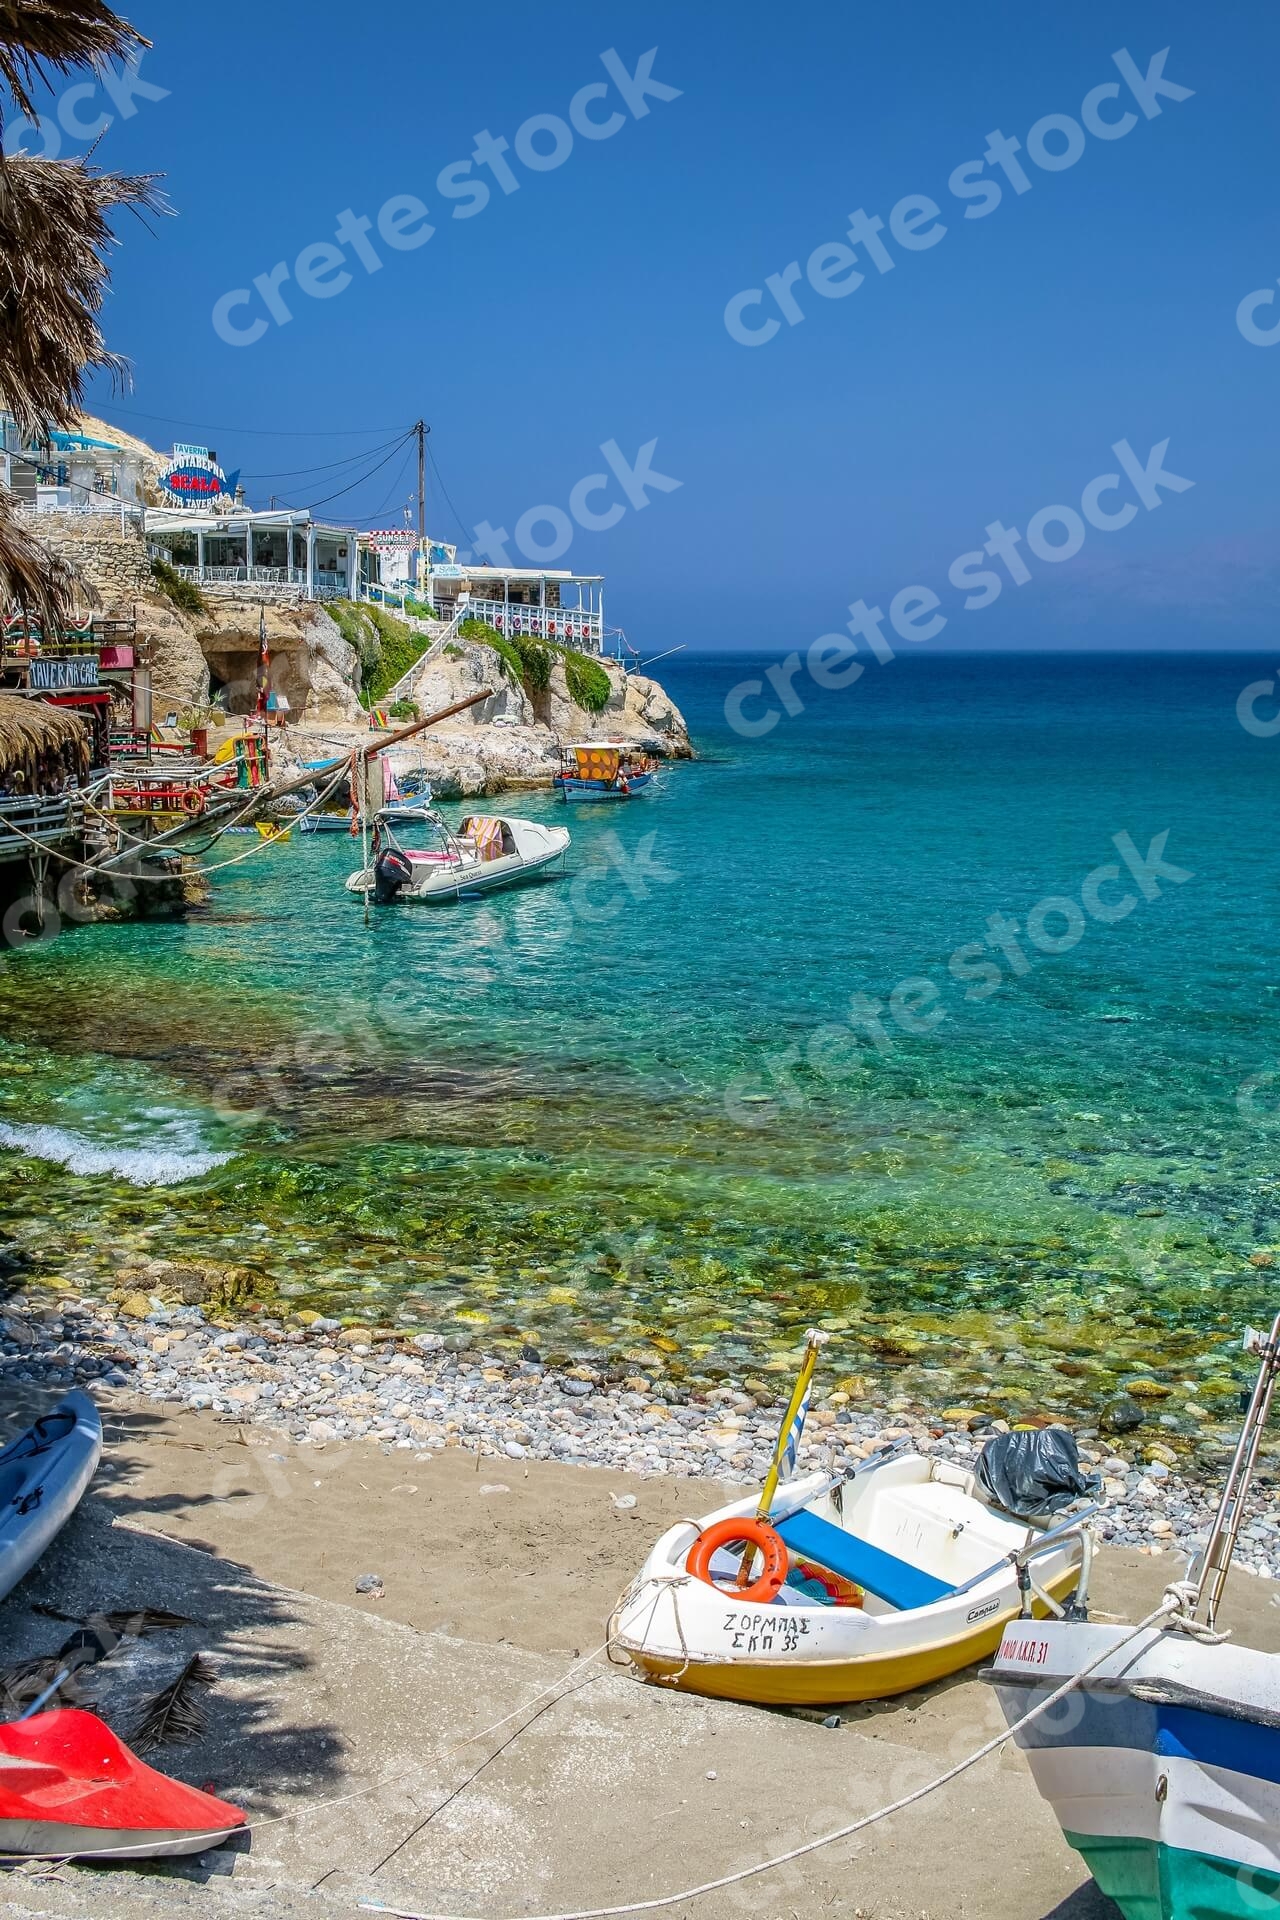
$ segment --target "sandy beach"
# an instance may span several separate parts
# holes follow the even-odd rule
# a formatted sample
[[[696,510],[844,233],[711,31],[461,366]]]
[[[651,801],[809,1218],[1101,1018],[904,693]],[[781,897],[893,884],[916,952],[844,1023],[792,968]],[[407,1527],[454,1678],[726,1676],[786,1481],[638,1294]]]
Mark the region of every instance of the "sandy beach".
[[[337,1915],[372,1899],[413,1912],[515,1916],[642,1900],[702,1883],[838,1827],[922,1785],[1002,1728],[994,1700],[971,1671],[929,1691],[843,1710],[832,1727],[815,1714],[767,1712],[659,1692],[601,1658],[607,1614],[656,1534],[674,1519],[718,1505],[732,1482],[692,1473],[641,1473],[506,1454],[476,1431],[438,1447],[365,1439],[296,1440],[258,1415],[181,1407],[99,1379],[107,1446],[94,1491],[45,1561],[0,1610],[0,1631],[15,1660],[53,1649],[66,1631],[38,1608],[73,1614],[136,1604],[171,1608],[195,1624],[130,1644],[86,1680],[88,1697],[126,1729],[141,1697],[200,1649],[217,1670],[204,1737],[156,1756],[165,1770],[224,1794],[272,1824],[200,1861],[148,1869],[64,1869],[53,1883],[10,1876],[0,1887],[0,1910],[118,1920],[164,1912]],[[1102,1920],[1110,1914],[1013,1752],[1005,1750],[906,1814],[750,1883],[671,1908],[686,1915],[846,1913],[872,1920]],[[1102,1554],[1094,1588],[1095,1612],[1132,1620],[1151,1608],[1181,1561],[1120,1546]],[[1280,1649],[1279,1594],[1268,1579],[1235,1579],[1230,1623],[1251,1645]],[[64,1385],[17,1378],[41,1370],[33,1350],[5,1357],[4,1408],[11,1429]],[[49,1361],[67,1375],[100,1361],[65,1338]]]

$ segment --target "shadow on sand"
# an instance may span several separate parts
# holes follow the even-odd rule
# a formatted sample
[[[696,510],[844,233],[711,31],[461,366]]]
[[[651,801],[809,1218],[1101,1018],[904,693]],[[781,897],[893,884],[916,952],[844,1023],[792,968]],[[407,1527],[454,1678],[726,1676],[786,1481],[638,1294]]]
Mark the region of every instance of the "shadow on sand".
[[[203,1699],[206,1730],[193,1741],[161,1747],[147,1757],[161,1771],[239,1803],[251,1801],[255,1817],[266,1818],[302,1798],[321,1798],[347,1777],[341,1761],[347,1746],[334,1723],[318,1711],[297,1718],[298,1704],[308,1705],[308,1673],[317,1663],[308,1648],[309,1625],[295,1595],[269,1586],[232,1562],[147,1532],[148,1522],[177,1504],[189,1509],[198,1495],[144,1500],[130,1494],[128,1472],[113,1451],[110,1412],[103,1409],[106,1444],[92,1490],[41,1561],[0,1606],[0,1667],[55,1653],[79,1621],[95,1613],[160,1609],[186,1617],[189,1626],[122,1641],[116,1652],[69,1683],[62,1702],[95,1711],[127,1742],[147,1701],[179,1675],[193,1653],[208,1655],[218,1677]],[[0,1361],[0,1435],[7,1441],[60,1397],[12,1378],[18,1363]],[[132,1411],[127,1429],[134,1434],[155,1420]]]

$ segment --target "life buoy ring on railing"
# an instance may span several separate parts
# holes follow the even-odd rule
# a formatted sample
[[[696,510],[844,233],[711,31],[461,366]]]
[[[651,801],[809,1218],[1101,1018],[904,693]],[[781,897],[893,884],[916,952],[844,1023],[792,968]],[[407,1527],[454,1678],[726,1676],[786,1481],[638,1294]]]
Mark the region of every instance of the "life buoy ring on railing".
[[[760,1604],[771,1602],[785,1582],[788,1568],[788,1550],[780,1535],[768,1524],[752,1518],[729,1518],[702,1530],[687,1557],[686,1568],[690,1574],[723,1592],[730,1592],[742,1602]],[[745,1587],[724,1584],[712,1576],[711,1563],[717,1550],[735,1543],[749,1544],[759,1550],[763,1558],[762,1570],[755,1580]]]
[[[182,811],[192,816],[197,816],[203,813],[205,809],[205,796],[200,789],[187,789],[182,794],[180,803]]]

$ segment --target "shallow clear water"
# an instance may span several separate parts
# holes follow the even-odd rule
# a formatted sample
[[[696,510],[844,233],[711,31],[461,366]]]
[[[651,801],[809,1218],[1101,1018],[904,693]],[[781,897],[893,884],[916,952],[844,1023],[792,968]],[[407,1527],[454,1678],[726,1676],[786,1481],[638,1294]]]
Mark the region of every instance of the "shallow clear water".
[[[830,1374],[934,1404],[1087,1407],[1146,1372],[1170,1388],[1167,1419],[1186,1425],[1191,1381],[1227,1395],[1224,1339],[1280,1299],[1266,1256],[1280,1241],[1280,1077],[1274,813],[1280,744],[1247,736],[1234,717],[1239,688],[1266,673],[1256,658],[907,658],[828,695],[797,677],[806,712],[747,742],[724,724],[724,691],[768,662],[679,656],[661,668],[704,756],[626,807],[574,809],[568,879],[455,907],[376,911],[368,930],[341,881],[356,862],[344,837],[298,838],[217,878],[211,907],[186,921],[93,929],[0,958],[0,1225],[15,1269],[105,1279],[140,1247],[251,1264],[297,1300],[374,1321],[466,1328],[562,1354],[602,1349],[700,1381],[782,1367],[811,1318],[833,1331]],[[986,952],[1001,984],[981,999],[947,965],[1001,911],[1019,922],[1047,895],[1077,903],[1043,922],[1042,938],[1078,933],[1065,951]],[[1112,842],[1127,832],[1141,853],[1166,830],[1165,861],[1193,876],[1144,899]],[[1137,904],[1109,924],[1079,909],[1086,875],[1119,862],[1098,898]],[[562,820],[551,796],[519,795],[506,810]],[[849,1027],[857,994],[869,996],[880,1026]]]

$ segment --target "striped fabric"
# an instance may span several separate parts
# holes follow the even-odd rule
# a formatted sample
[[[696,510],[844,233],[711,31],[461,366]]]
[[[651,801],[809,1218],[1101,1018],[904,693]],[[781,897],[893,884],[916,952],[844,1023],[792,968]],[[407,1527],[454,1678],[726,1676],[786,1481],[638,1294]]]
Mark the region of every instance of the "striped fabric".
[[[781,1469],[783,1478],[789,1478],[794,1474],[800,1441],[805,1423],[810,1400],[811,1384],[810,1380],[787,1434],[782,1457]]]

